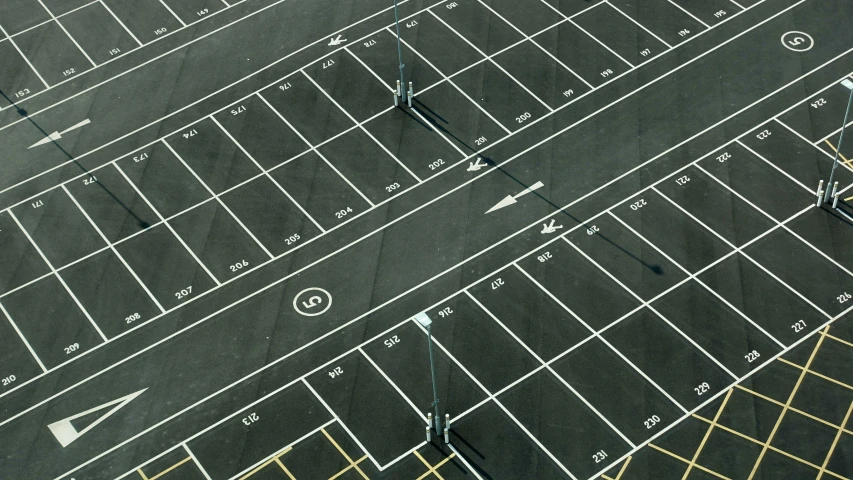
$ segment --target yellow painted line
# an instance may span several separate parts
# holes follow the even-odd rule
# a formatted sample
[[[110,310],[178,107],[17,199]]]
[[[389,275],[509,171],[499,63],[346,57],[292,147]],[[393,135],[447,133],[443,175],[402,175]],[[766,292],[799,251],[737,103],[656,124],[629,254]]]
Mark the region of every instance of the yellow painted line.
[[[633,457],[629,456],[628,456],[625,462],[614,480],[619,480],[626,470],[628,465]]]
[[[687,469],[681,479],[685,480],[694,466],[696,465],[696,461],[701,452],[713,429],[715,427],[724,408],[731,396],[733,390],[729,389],[716,414],[712,422],[708,428],[692,459],[689,463]]]
[[[175,464],[151,478],[146,480],[155,480],[160,477],[168,473],[182,465],[187,462],[192,460],[192,457],[188,457]],[[142,472],[140,468],[138,471],[145,479],[146,477]]]
[[[826,471],[826,467],[831,458],[838,443],[843,432],[843,429],[839,427],[838,431],[833,442],[821,467],[818,475],[816,480],[820,480],[823,475]],[[846,425],[853,411],[853,402],[851,402],[850,406],[847,411],[843,421],[842,420],[842,425]]]
[[[137,471],[142,478],[144,480],[149,480],[141,469],[141,468],[137,470]]]
[[[281,461],[279,457],[281,456],[278,456],[273,459],[284,472],[288,477],[291,480],[296,480],[292,473],[291,473]]]
[[[789,410],[831,427],[837,429],[842,427],[832,422],[826,420],[794,407],[789,406]],[[780,406],[785,406],[782,402],[763,395],[736,384],[737,388],[753,395]],[[852,435],[853,435],[853,431],[843,429],[843,431]],[[702,418],[695,415],[698,418]]]
[[[853,347],[853,343],[847,341],[829,334],[826,334],[827,337],[846,345],[850,347]]]
[[[781,423],[795,395],[807,373],[810,366],[822,344],[829,329],[828,325],[821,333],[820,337],[797,381],[775,424],[758,457],[755,462],[751,472],[747,480],[753,480],[761,462]]]
[[[321,431],[327,438],[335,447],[341,454],[355,469],[365,480],[369,480],[365,473],[357,466],[357,462],[354,462],[349,456],[342,448],[331,436],[325,429],[326,428],[321,428]]]
[[[421,480],[433,474],[440,480],[444,480],[443,478],[437,470],[439,468],[456,456],[455,451],[434,466],[430,465],[417,451],[413,451],[414,454],[429,470],[415,480]]]
[[[848,389],[853,390],[853,386],[833,378],[820,373],[813,370],[808,370],[809,374],[817,376],[831,382],[835,383]],[[804,370],[804,367],[779,357],[778,360],[790,365],[801,370]]]
[[[356,468],[357,468],[357,465],[363,461],[368,458],[366,455],[365,456],[353,463],[336,474],[329,478],[329,480],[333,480],[339,477],[351,469]],[[362,475],[364,475],[363,472]]]
[[[601,477],[602,478],[606,480],[616,480],[604,474],[602,474]]]
[[[688,464],[692,463],[689,460],[653,444],[649,443],[648,446],[653,448],[661,452],[679,460]],[[694,464],[695,467],[710,474],[722,479],[727,480],[733,480],[698,464]]]
[[[841,163],[846,164],[850,164],[851,160],[846,159],[833,145],[828,139],[825,139],[825,141],[834,152],[838,153],[839,157],[843,160],[842,161]]]
[[[288,446],[288,447],[264,463],[254,469],[239,479],[240,480],[244,480],[254,475],[259,471],[263,469],[272,463],[278,461],[278,458],[282,456],[292,450],[292,446]]]

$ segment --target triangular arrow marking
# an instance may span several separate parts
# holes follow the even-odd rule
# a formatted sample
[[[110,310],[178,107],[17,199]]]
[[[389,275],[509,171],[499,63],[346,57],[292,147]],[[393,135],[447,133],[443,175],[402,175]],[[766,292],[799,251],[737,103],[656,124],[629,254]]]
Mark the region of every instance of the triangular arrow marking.
[[[28,147],[29,149],[55,141],[61,139],[63,134],[64,134],[87,125],[92,122],[88,119],[84,120],[66,129],[61,132],[55,131],[43,139]]]
[[[99,424],[132,401],[148,389],[146,388],[88,410],[66,418],[48,425],[48,427],[59,442],[63,448],[67,446]],[[118,405],[79,432],[76,429],[71,423],[71,421],[112,406],[118,404]]]
[[[494,206],[487,211],[487,214],[510,205],[517,203],[517,199],[527,194],[544,186],[543,182],[539,181],[534,184],[521,192],[513,196],[509,195],[503,199]]]
[[[92,122],[88,119],[84,119],[86,120],[79,122],[79,123],[72,126],[61,132],[59,133],[64,134],[87,125]]]

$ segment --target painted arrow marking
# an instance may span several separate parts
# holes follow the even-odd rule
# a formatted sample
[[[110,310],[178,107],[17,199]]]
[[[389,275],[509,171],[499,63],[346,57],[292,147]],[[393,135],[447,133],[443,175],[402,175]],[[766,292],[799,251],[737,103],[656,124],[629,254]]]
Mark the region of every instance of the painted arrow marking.
[[[556,225],[555,227],[555,219],[552,219],[550,223],[551,224],[543,224],[543,230],[540,232],[543,234],[548,234],[555,233],[558,229],[562,229],[564,225]]]
[[[92,122],[88,119],[85,120],[66,129],[60,132],[55,131],[43,139],[28,147],[29,149],[55,141],[61,139],[63,134],[65,134],[69,132],[80,128]]]
[[[341,44],[342,43],[347,41],[347,39],[341,39],[342,35],[339,35],[335,38],[330,39],[329,47],[330,46],[336,46]]]
[[[475,172],[487,166],[487,164],[483,163],[481,163],[482,157],[478,157],[475,162],[470,162],[468,168],[467,166],[467,171],[471,172]]]
[[[146,388],[88,410],[66,418],[48,425],[48,427],[59,442],[63,448],[67,446],[125,406],[147,390]],[[118,405],[86,427],[82,430],[78,432],[71,422],[73,420],[107,408],[117,404]]]
[[[540,180],[534,184],[516,195],[509,195],[503,199],[485,213],[487,214],[510,205],[517,203],[517,199],[527,194],[544,186],[544,185]]]

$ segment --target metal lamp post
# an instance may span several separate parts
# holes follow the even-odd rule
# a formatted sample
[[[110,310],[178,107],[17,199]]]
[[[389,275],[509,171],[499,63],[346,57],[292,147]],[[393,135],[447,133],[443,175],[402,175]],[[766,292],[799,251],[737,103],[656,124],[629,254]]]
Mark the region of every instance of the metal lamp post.
[[[824,202],[829,202],[831,195],[835,192],[831,192],[830,186],[833,185],[835,171],[837,167],[842,145],[844,134],[852,104],[853,104],[853,82],[849,78],[842,80],[841,85],[851,90],[844,119],[837,148],[835,150],[835,157],[829,181],[826,190],[824,198]]]
[[[436,434],[440,436],[442,434],[441,425],[441,418],[438,405],[439,401],[437,394],[437,388],[433,352],[431,330],[432,321],[424,311],[415,316],[416,321],[427,330],[428,336],[428,345],[430,361],[430,366],[432,381],[433,394],[434,398],[433,404],[435,411],[435,428]]]
[[[404,104],[406,100],[404,74],[404,65],[402,57],[401,36],[398,11],[398,4],[397,0],[394,0],[395,21],[397,37],[398,59],[399,64],[400,78],[396,95],[402,99]]]

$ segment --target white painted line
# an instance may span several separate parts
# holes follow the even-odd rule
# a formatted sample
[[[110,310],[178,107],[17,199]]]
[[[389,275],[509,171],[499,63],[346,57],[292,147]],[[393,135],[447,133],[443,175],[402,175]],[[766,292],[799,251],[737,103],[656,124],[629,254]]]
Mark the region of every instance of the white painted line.
[[[90,63],[93,67],[97,67],[97,65],[91,58],[82,48],[76,40],[67,30],[64,26],[52,12],[44,3],[42,0],[38,0],[39,3],[43,8],[63,31],[66,35]],[[28,114],[27,118],[22,118],[12,124],[22,121],[36,114]],[[85,7],[98,2],[91,2],[84,6]],[[0,128],[2,130],[11,125],[11,124]]]
[[[271,104],[266,100],[260,92],[256,93],[256,94],[298,137],[321,159],[346,183],[357,193],[363,198],[371,208],[376,207],[371,200],[367,197],[323,155],[316,148]]]
[[[158,217],[162,223],[172,234],[199,265],[208,275],[213,280],[217,286],[221,286],[220,282],[201,261],[185,242],[177,233],[154,206],[134,183],[119,166],[117,163],[113,162],[112,165],[113,165],[148,206]]]
[[[549,112],[554,112],[555,110],[528,89],[525,85],[520,82],[500,65],[496,62],[488,55],[440,17],[435,14],[432,10],[427,11],[447,28],[459,37],[470,46],[483,56],[493,65],[500,70],[532,97],[542,104]]]
[[[21,57],[39,79],[47,90],[51,87],[42,76],[35,68],[34,66],[18,46],[15,42],[8,34],[6,30],[0,24],[0,31],[15,49]]]
[[[737,2],[734,0],[730,0],[731,4],[732,3],[741,9],[741,10],[745,10],[745,8]]]
[[[811,192],[815,191],[813,189],[808,187],[788,173],[783,170],[779,167],[774,164],[752,149],[738,139],[737,138],[736,142],[745,149],[750,152],[758,158],[768,164],[774,169],[778,171],[795,183],[800,186],[807,191]]]
[[[373,140],[375,144],[388,154],[392,158],[406,171],[419,183],[424,182],[401,161],[381,143],[360,123],[329,94],[309,75],[302,68],[301,72],[316,88],[334,104],[354,123],[369,137]]]
[[[411,112],[416,116],[426,125],[444,140],[449,145],[457,151],[462,157],[461,161],[464,162],[467,155],[457,144],[445,136],[441,129],[436,126],[429,126],[432,124],[427,119],[423,117],[416,106],[412,107]],[[457,164],[453,164],[444,169],[447,170],[455,166]]]
[[[91,218],[89,214],[84,210],[82,206],[66,187],[62,184],[62,189],[88,221],[92,227],[101,237],[104,242],[108,245],[112,252],[120,261],[131,275],[159,309],[161,314],[166,312],[160,303],[141,280],[136,273],[130,266],[119,252],[115,249],[113,245]]]
[[[384,86],[393,94],[395,93],[395,89],[388,85],[384,83],[381,77],[372,69],[366,64],[346,46],[342,49],[351,56],[369,72]],[[405,85],[401,85],[401,89],[406,89],[409,88]]]
[[[375,465],[377,469],[381,469],[380,465],[363,445],[355,436],[346,425],[342,422],[338,416],[325,401],[308,382],[304,377],[301,380],[317,399],[347,433],[353,441]]]
[[[213,115],[208,116],[224,133],[256,166],[288,199],[288,200],[300,210],[304,216],[310,220],[322,233],[326,233],[326,231],[301,205],[293,199],[289,193],[276,181],[271,176],[266,169],[263,168],[254,158],[231,134]]]
[[[142,43],[127,27],[114,13],[105,2],[101,0],[101,3],[106,10],[125,31],[130,35],[133,40],[137,42],[138,46],[142,46]]]
[[[477,471],[466,459],[452,444],[446,445],[456,454],[455,458],[458,458],[478,480],[484,480]]]
[[[695,20],[703,25],[708,29],[712,28],[710,25],[703,21],[687,10],[679,5],[678,3],[672,0],[668,0],[669,2],[670,3],[691,17]]]
[[[648,29],[640,23],[631,17],[626,14],[622,11],[611,4],[609,0],[604,0],[611,8],[621,14],[627,19],[652,36],[670,49],[674,48],[670,44]]]
[[[834,160],[834,156],[830,154],[807,139],[802,135],[798,132],[783,122],[777,117],[775,117],[772,119],[785,128],[808,144],[815,148],[820,152],[827,156],[827,157]]]
[[[4,306],[0,302],[0,309],[9,322],[12,327],[18,335],[21,340],[33,357],[41,369],[43,373],[47,373],[47,369],[34,350],[28,341],[22,333]]]
[[[274,256],[257,238],[235,214],[231,210],[211,188],[207,185],[174,149],[165,138],[161,141],[183,165],[209,193],[219,204],[250,237],[257,245],[271,260]]]
[[[211,480],[211,478],[204,468],[190,449],[186,443],[182,443],[181,445],[192,459],[200,471],[204,476],[207,480]]]
[[[572,25],[573,25],[591,38],[615,56],[626,64],[632,69],[634,69],[635,65],[628,61],[620,55],[613,50],[608,46],[583,28],[573,20],[569,19]]]
[[[420,410],[417,407],[411,400],[388,376],[382,369],[381,367],[377,365],[361,347],[358,347],[358,351],[389,384],[423,421],[425,424],[427,420],[427,416]]]
[[[187,25],[172,9],[165,1],[166,0],[159,0],[162,5],[167,9],[182,26],[182,28],[187,26]]]
[[[561,11],[555,7],[547,0],[541,0],[544,4],[550,8],[558,14],[568,20],[574,17],[581,15],[589,10],[598,6],[604,3],[599,1],[594,3],[590,6],[581,10],[581,11],[575,13],[570,16],[567,16]]]
[[[553,60],[568,71],[579,80],[591,89],[591,91],[597,88],[577,73],[574,70],[561,60],[559,59],[537,42],[531,37],[528,37],[532,44],[539,48],[542,52]],[[562,20],[559,25],[568,20]]]

